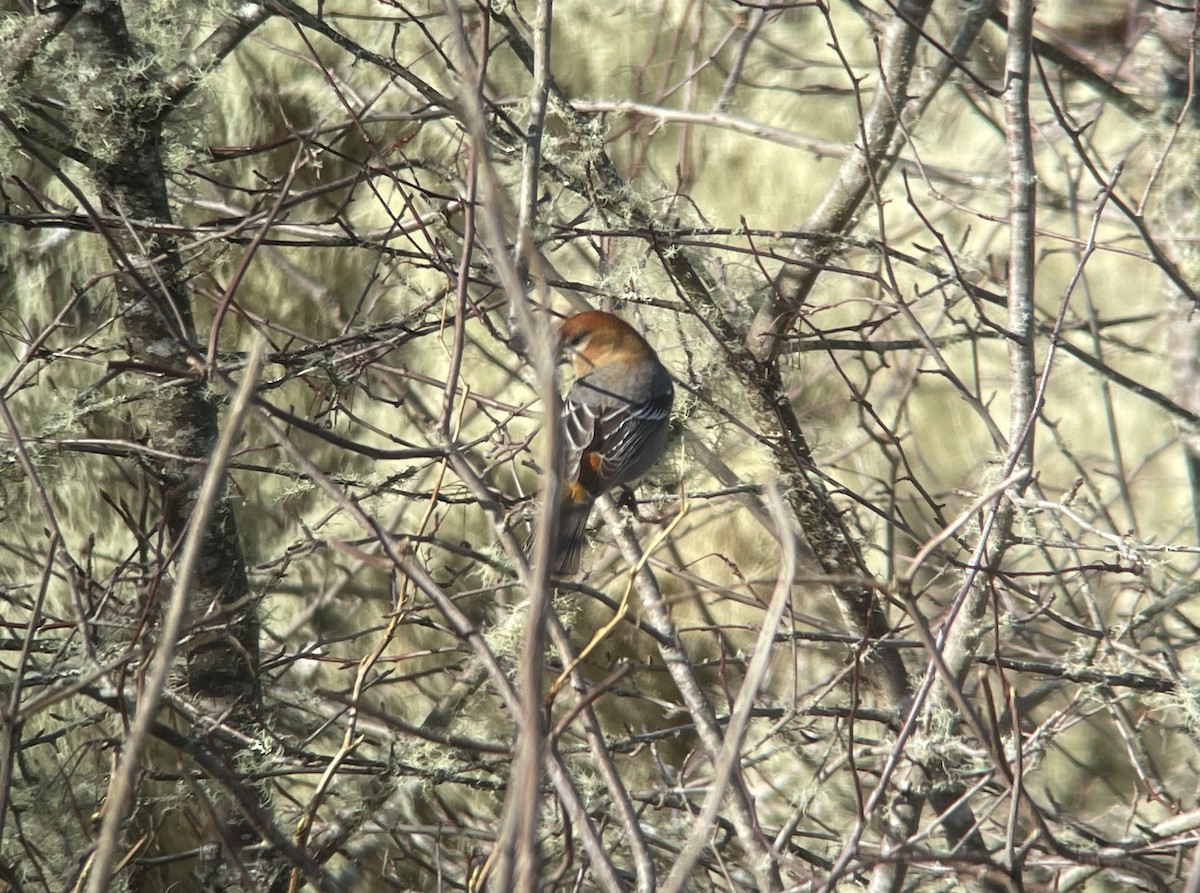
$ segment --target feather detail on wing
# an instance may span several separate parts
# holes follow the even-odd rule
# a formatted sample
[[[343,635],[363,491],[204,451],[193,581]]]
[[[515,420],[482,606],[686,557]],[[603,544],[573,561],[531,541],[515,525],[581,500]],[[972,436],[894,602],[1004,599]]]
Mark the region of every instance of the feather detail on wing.
[[[657,456],[658,449],[646,449],[650,441],[664,439],[673,399],[670,391],[636,403],[627,401],[614,394],[601,392],[592,385],[573,388],[564,404],[563,421],[566,444],[566,472],[569,479],[576,479],[594,495],[639,477]]]

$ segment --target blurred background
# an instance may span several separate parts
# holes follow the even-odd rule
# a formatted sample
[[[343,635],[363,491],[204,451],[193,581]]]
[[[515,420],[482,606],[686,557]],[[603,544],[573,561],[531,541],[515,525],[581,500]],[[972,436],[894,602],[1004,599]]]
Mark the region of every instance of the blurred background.
[[[64,1],[51,8],[6,0],[0,29],[0,573],[0,890],[492,890],[517,730],[512,687],[531,616],[520,551],[537,508],[544,423],[521,308],[549,322],[588,306],[617,312],[647,336],[677,381],[672,439],[656,470],[595,519],[581,577],[556,587],[550,609],[566,631],[543,655],[546,687],[589,642],[590,651],[546,710],[548,743],[538,841],[540,885],[555,890],[921,889],[1184,890],[1200,830],[1197,670],[1197,385],[1195,10],[1189,3],[1115,2],[1021,4],[683,0],[549,3]],[[171,597],[187,605],[173,673],[144,748],[127,740]],[[236,435],[193,580],[176,573],[215,444]],[[109,831],[113,774],[129,755],[136,796]],[[234,392],[249,377],[256,399],[231,425]],[[691,833],[704,836],[694,863],[671,874]],[[710,829],[695,819],[714,787],[722,805]],[[745,734],[724,739],[746,685]],[[649,555],[641,584],[631,570],[639,548]],[[765,679],[747,670],[769,648]],[[548,40],[548,79],[533,63]]]

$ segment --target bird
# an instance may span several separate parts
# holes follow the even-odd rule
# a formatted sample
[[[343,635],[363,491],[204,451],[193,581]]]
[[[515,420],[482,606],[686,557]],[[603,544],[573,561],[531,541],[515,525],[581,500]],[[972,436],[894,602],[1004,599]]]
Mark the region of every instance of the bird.
[[[560,577],[578,573],[589,518],[595,499],[613,488],[630,483],[645,474],[657,461],[667,442],[675,390],[669,373],[650,344],[630,324],[608,312],[593,310],[570,315],[558,328],[558,343],[562,359],[571,361],[576,376],[564,399],[561,419],[565,459],[559,524],[554,535],[553,572]]]

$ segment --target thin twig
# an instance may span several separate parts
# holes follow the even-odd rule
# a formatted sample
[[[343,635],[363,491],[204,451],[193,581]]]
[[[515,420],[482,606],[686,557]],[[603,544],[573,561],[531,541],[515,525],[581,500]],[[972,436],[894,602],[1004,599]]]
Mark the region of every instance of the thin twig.
[[[781,545],[780,566],[771,602],[763,618],[758,638],[745,677],[729,716],[721,751],[714,759],[712,775],[703,805],[662,889],[667,893],[681,893],[689,883],[691,871],[708,841],[711,826],[728,793],[731,780],[741,761],[741,747],[748,728],[754,702],[766,678],[773,656],[772,645],[784,612],[790,604],[797,567],[795,541],[784,502],[775,483],[771,481],[767,490],[767,501],[778,530],[778,538]]]
[[[197,565],[204,559],[203,548],[210,521],[225,484],[227,464],[239,439],[242,425],[252,405],[251,401],[265,353],[266,341],[257,337],[252,346],[242,381],[233,399],[219,440],[212,454],[200,488],[181,551],[175,586],[167,605],[159,637],[132,720],[122,743],[120,758],[109,785],[104,815],[87,877],[87,893],[102,893],[109,889],[121,831],[132,807],[136,790],[135,777],[140,768],[142,752],[157,714],[159,703],[174,665],[174,657],[183,629]]]

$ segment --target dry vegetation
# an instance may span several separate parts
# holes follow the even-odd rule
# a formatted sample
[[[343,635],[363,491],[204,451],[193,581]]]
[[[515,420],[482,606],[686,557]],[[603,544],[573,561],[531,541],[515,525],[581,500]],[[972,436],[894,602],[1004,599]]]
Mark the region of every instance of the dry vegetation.
[[[1197,134],[1188,87],[1196,24],[1187,3],[1100,2],[1025,2],[637,0],[536,2],[128,0],[4,0],[0,37],[0,891],[373,890],[1200,890],[1200,613],[1196,580],[1200,331],[1195,327]],[[552,383],[546,322],[589,305],[618,311],[648,334],[678,381],[673,439],[655,474],[598,513],[582,579],[555,584],[523,558],[546,462],[540,408]]]

